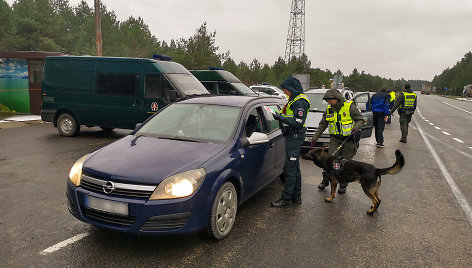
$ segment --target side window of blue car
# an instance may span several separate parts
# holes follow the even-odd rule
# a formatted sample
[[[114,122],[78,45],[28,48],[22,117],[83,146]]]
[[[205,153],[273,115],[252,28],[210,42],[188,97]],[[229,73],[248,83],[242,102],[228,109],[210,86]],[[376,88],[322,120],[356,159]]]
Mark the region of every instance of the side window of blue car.
[[[246,127],[245,129],[247,137],[250,137],[254,132],[267,133],[268,133],[267,128],[267,124],[265,120],[264,113],[262,107],[257,107],[251,111],[246,121]]]
[[[280,107],[278,105],[272,104],[274,105],[266,105],[263,110],[264,110],[264,114],[266,119],[268,123],[268,133],[270,133],[274,131],[279,129],[279,121],[275,120],[272,115],[272,114],[273,113],[268,110],[275,111],[280,111]]]

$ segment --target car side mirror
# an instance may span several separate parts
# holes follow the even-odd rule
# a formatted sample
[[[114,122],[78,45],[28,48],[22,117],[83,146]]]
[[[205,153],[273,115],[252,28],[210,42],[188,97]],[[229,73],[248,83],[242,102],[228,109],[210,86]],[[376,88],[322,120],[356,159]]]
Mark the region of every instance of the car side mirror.
[[[175,90],[170,90],[169,93],[170,102],[175,102],[177,99],[177,91]]]
[[[251,136],[247,138],[248,140],[249,145],[253,145],[267,143],[269,142],[269,139],[267,135],[263,133],[257,132],[253,132]]]

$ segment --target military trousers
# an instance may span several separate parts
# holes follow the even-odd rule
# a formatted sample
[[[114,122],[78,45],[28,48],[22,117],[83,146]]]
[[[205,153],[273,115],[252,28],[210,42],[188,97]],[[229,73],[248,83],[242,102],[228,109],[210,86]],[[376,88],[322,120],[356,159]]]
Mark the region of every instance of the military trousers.
[[[328,153],[334,155],[335,157],[339,157],[340,156],[346,159],[351,160],[357,152],[358,146],[358,142],[355,142],[351,140],[346,141],[341,149],[339,150],[334,154],[338,147],[342,144],[343,140],[337,138],[333,136],[331,136],[329,145],[328,149]],[[323,173],[323,179],[322,183],[326,185],[329,185],[329,179],[325,173],[324,171]],[[348,183],[340,183],[340,187],[347,187]]]
[[[411,120],[413,114],[400,114],[399,122],[400,124],[401,133],[401,137],[403,140],[407,140],[408,132],[408,127]]]
[[[284,171],[285,171],[285,184],[284,188],[282,192],[282,198],[286,200],[292,200],[294,196],[301,195],[301,176],[299,160],[301,148],[304,142],[305,138],[305,133],[298,133],[296,134],[289,134],[285,136],[286,146],[286,155]]]

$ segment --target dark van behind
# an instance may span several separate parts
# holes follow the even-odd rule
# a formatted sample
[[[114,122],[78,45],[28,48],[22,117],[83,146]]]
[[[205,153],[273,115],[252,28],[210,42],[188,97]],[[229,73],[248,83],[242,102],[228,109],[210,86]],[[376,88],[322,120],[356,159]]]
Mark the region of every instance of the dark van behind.
[[[205,87],[211,94],[220,95],[237,95],[254,96],[258,95],[248,87],[241,82],[237,77],[230,72],[225,70],[209,69],[211,70],[189,70]]]
[[[47,57],[44,69],[42,87],[42,104],[41,117],[43,121],[53,122],[62,136],[73,136],[77,135],[82,124],[89,127],[98,126],[107,131],[117,128],[134,129],[137,123],[141,123],[158,110],[180,98],[195,95],[210,94],[203,85],[184,67],[176,62],[137,58],[100,57],[86,56],[58,56],[56,57]]]

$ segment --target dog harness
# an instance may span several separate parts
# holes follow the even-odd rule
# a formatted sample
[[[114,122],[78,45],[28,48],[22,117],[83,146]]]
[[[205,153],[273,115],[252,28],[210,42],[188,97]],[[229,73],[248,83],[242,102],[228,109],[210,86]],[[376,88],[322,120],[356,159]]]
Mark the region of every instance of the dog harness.
[[[341,173],[345,164],[348,160],[341,157],[340,156],[337,160],[332,163],[332,167],[334,171],[334,175],[338,178],[341,178]]]

